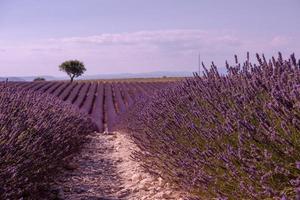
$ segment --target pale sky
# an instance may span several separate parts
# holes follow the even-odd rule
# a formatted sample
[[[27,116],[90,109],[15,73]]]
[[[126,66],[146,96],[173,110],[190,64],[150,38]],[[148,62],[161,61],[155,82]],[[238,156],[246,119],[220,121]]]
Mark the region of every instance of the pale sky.
[[[241,61],[249,50],[253,56],[255,52],[264,53],[268,56],[276,55],[279,50],[286,56],[294,52],[300,59],[300,0],[0,0],[0,76],[51,75],[60,76],[64,74],[58,70],[58,65],[67,59],[78,59],[84,62],[87,68],[87,74],[130,73],[157,71],[197,71],[197,55],[200,51],[202,60],[207,64],[213,61],[222,68],[226,59],[232,62],[234,53],[239,55]]]

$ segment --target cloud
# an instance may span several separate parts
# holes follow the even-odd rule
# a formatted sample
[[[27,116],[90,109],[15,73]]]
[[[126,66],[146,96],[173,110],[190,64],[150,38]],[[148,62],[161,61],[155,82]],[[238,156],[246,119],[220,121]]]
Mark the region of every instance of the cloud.
[[[64,50],[61,48],[47,47],[34,47],[30,49],[31,51],[36,52],[59,52]]]
[[[56,67],[63,61],[69,59],[78,59],[83,61],[88,67],[88,74],[110,73],[123,72],[139,72],[169,70],[181,70],[193,71],[197,70],[198,64],[198,54],[201,53],[202,60],[207,64],[214,60],[216,65],[223,67],[226,59],[232,64],[234,54],[237,54],[241,59],[245,57],[248,50],[253,56],[255,52],[267,54],[265,56],[271,56],[282,50],[285,56],[293,52],[299,53],[300,45],[298,41],[286,35],[279,35],[272,37],[261,37],[245,35],[240,32],[203,30],[176,29],[172,30],[141,31],[121,33],[106,33],[95,35],[85,36],[43,39],[11,44],[2,42],[1,47],[6,50],[5,56],[0,56],[0,62],[8,68],[1,69],[3,73],[12,74],[16,72],[23,74],[32,74],[33,72],[41,74],[60,75]],[[27,68],[22,68],[22,72],[19,66],[31,66]]]
[[[276,47],[285,46],[289,44],[291,40],[291,38],[284,36],[276,36],[272,38],[270,42],[270,45]]]
[[[221,33],[213,32],[198,30],[161,30],[159,31],[141,31],[128,33],[112,34],[101,34],[92,36],[78,37],[70,37],[55,39],[51,39],[48,41],[54,42],[58,42],[70,44],[87,44],[110,45],[144,45],[144,44],[157,46],[166,45],[177,46],[187,48],[202,45],[221,44],[233,46],[237,46],[241,44],[241,41],[236,37],[227,33]]]

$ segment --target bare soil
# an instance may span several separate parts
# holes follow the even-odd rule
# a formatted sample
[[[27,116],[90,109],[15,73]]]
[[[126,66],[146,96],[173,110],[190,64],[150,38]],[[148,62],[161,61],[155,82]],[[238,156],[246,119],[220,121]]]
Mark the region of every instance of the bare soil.
[[[71,163],[65,166],[65,170],[57,181],[57,195],[56,199],[85,200],[171,200],[183,200],[186,195],[160,178],[155,178],[145,172],[137,161],[132,158],[132,153],[139,150],[137,147],[125,133],[117,132],[107,133],[95,133],[89,136],[90,140],[84,147],[81,153],[72,159]]]

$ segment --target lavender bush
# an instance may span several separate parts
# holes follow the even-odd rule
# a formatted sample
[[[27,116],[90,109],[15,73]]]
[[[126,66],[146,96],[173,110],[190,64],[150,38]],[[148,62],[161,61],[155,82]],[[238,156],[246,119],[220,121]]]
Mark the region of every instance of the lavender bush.
[[[151,99],[142,101],[123,119],[122,128],[131,133],[133,138],[143,152],[136,152],[136,158],[142,161],[145,168],[177,185],[202,199],[211,199],[215,198],[226,199],[300,199],[300,65],[293,54],[289,60],[284,60],[280,53],[278,59],[273,58],[267,61],[264,56],[257,55],[258,64],[251,64],[248,57],[247,61],[242,64],[238,63],[237,58],[234,66],[226,65],[229,72],[225,75],[220,75],[214,63],[209,70],[204,67],[205,71],[204,75],[185,80],[183,83],[158,93]]]
[[[35,93],[31,91],[26,91],[9,84],[0,84],[0,199],[37,199],[37,195],[47,186],[47,183],[65,159],[77,150],[83,142],[86,135],[93,131],[95,127],[88,118],[69,105],[55,98],[45,94]]]

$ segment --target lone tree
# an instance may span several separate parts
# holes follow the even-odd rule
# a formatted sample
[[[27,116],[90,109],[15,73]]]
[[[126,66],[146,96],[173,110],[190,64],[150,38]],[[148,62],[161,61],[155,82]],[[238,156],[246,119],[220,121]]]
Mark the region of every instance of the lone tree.
[[[42,77],[37,77],[33,80],[34,82],[41,81],[46,81],[46,79]]]
[[[81,76],[86,70],[86,69],[83,63],[77,60],[70,60],[62,63],[59,67],[60,71],[64,71],[65,72],[70,76],[71,80],[72,83],[74,79],[76,77],[77,77]]]

